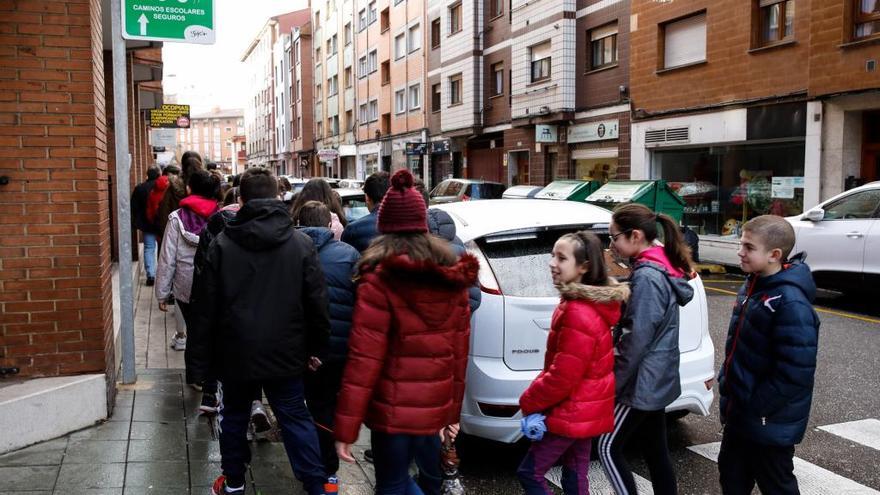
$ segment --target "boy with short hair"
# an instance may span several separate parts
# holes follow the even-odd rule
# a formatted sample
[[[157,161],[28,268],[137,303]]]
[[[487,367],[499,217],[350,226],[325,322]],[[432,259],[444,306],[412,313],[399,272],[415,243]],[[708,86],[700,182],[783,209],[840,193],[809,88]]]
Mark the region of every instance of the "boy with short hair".
[[[819,319],[812,305],[816,289],[809,267],[800,260],[786,261],[795,243],[794,228],[782,217],[763,215],[744,224],[739,254],[742,270],[749,275],[738,295],[730,323],[723,364],[719,374],[720,410],[724,431],[718,463],[722,493],[727,494],[750,494],[756,482],[762,493],[799,494],[798,486],[793,471],[794,446],[802,441],[807,426],[812,398],[817,351]]]

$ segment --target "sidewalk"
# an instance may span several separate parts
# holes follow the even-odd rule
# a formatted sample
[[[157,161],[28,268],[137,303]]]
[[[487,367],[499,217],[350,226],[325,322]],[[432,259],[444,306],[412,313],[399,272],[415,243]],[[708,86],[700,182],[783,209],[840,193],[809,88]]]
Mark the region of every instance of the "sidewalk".
[[[135,322],[138,380],[133,386],[120,386],[113,415],[102,424],[1,456],[0,465],[0,495],[72,495],[209,494],[211,482],[220,474],[219,444],[211,422],[197,413],[201,394],[184,384],[183,353],[171,350],[168,343],[177,326],[174,312],[162,313],[152,299],[152,289],[144,286],[145,278],[142,272],[139,283],[135,288]],[[253,461],[247,494],[275,495],[303,493],[293,475],[282,444],[278,441],[251,442]],[[339,474],[342,494],[365,494],[373,492],[372,465],[361,461],[354,465],[342,463]],[[354,448],[356,458],[363,460],[364,443]],[[361,442],[369,442],[365,431],[361,436]]]

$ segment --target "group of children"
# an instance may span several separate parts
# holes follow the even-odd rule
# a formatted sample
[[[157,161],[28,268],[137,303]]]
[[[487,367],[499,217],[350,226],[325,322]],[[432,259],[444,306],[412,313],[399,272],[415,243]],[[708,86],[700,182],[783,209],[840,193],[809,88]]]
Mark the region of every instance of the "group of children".
[[[588,473],[592,440],[597,439],[600,460],[616,494],[637,494],[632,471],[623,454],[627,446],[639,450],[647,465],[655,494],[677,494],[676,479],[667,444],[665,410],[680,394],[679,372],[679,309],[694,297],[688,280],[693,277],[689,253],[672,218],[631,203],[615,210],[610,228],[611,247],[621,257],[632,261],[632,275],[624,285],[608,277],[600,239],[589,231],[565,235],[555,243],[549,269],[562,298],[553,315],[543,370],[520,398],[523,432],[533,442],[517,473],[526,494],[552,494],[544,476],[552,466],[562,463],[562,487],[565,494],[589,494]],[[746,278],[732,315],[719,382],[721,421],[724,426],[719,463],[721,489],[724,494],[750,495],[756,483],[763,493],[799,494],[793,470],[794,446],[802,440],[808,421],[815,370],[819,320],[811,304],[816,290],[808,266],[799,260],[788,260],[795,241],[793,228],[779,216],[760,216],[744,224],[739,255]]]
[[[370,214],[344,227],[327,184],[311,183],[295,198],[279,197],[278,181],[265,169],[248,169],[233,192],[238,202],[221,210],[216,200],[219,183],[197,167],[187,175],[186,196],[168,217],[156,283],[160,306],[173,293],[189,330],[186,359],[188,381],[203,385],[207,406],[216,405],[221,412],[222,473],[212,493],[243,493],[245,466],[251,461],[245,432],[256,400],[268,396],[295,474],[310,495],[337,492],[339,460],[353,461],[351,450],[363,423],[370,428],[377,494],[440,493],[440,434],[456,432],[465,387],[471,312],[479,305],[479,291],[473,294],[479,268],[477,259],[456,247],[454,233],[434,236],[449,225],[428,212],[425,198],[409,171],[374,174],[364,184]],[[548,338],[544,369],[520,398],[524,435],[533,441],[517,472],[526,494],[552,494],[544,475],[561,461],[565,494],[589,494],[588,473],[592,442],[596,439],[602,464],[617,494],[637,493],[632,471],[623,454],[626,447],[637,447],[647,463],[655,494],[678,493],[666,439],[665,408],[679,397],[679,309],[694,297],[690,254],[673,219],[633,203],[616,209],[610,228],[611,249],[631,263],[631,278],[621,283],[608,274],[602,240],[587,231],[564,235],[555,243],[549,269],[560,295]],[[724,433],[719,464],[723,493],[748,494],[756,482],[764,493],[798,493],[792,466],[793,448],[804,436],[811,399],[819,320],[810,305],[815,288],[806,264],[787,260],[794,243],[792,228],[780,217],[761,216],[745,224],[740,257],[748,278],[734,308],[719,385]],[[408,474],[412,461],[420,468],[418,483]]]

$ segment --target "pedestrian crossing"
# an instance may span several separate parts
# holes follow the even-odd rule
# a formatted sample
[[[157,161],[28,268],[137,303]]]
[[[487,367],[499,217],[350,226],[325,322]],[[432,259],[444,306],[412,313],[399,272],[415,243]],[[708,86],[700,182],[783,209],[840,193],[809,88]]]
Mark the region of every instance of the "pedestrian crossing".
[[[794,470],[802,495],[880,495],[880,491],[862,484],[795,456],[794,461]],[[817,429],[850,441],[880,451],[880,419],[869,418],[860,420],[821,426]],[[589,479],[592,494],[603,494],[613,495],[614,491],[599,462],[595,461],[590,464]],[[690,446],[687,450],[716,463],[720,449],[720,441]],[[653,494],[650,481],[635,474],[639,494]],[[553,484],[561,488],[561,468],[557,466],[550,471],[545,478]]]

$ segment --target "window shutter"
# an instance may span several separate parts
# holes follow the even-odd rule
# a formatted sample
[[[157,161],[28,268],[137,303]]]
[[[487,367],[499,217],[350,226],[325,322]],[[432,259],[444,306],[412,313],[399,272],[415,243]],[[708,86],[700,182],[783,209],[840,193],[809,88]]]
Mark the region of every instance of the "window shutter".
[[[543,43],[536,45],[531,48],[532,59],[530,60],[535,61],[550,57],[551,55],[551,43],[548,41]]]
[[[665,25],[665,38],[664,67],[669,68],[696,62],[704,61],[706,57],[706,14],[701,14]]]
[[[591,30],[591,41],[595,41],[609,36],[617,34],[618,31],[616,22],[614,23]]]

